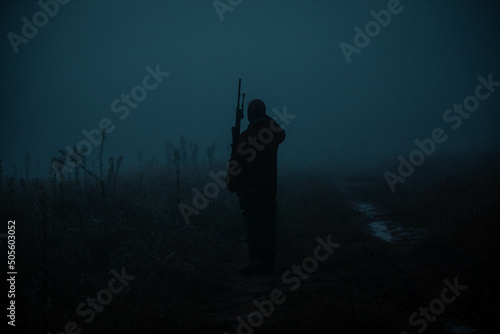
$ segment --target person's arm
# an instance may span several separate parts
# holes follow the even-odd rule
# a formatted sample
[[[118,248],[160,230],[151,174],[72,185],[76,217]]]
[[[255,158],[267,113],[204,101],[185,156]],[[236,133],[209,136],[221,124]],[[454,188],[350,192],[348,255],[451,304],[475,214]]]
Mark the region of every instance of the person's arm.
[[[275,136],[273,142],[277,145],[281,144],[284,140],[286,136],[285,130],[272,118],[268,115],[267,118],[269,122],[269,126]]]

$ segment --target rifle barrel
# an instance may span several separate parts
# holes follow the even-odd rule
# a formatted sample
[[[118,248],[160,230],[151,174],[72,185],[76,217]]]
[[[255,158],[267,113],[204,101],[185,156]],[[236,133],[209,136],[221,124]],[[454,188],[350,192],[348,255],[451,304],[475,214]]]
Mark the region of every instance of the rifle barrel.
[[[243,108],[244,98],[245,94],[243,94],[243,99],[241,105],[241,110],[240,108],[241,86],[241,78],[239,78],[238,90],[237,103],[236,110],[235,125],[232,129],[232,147],[234,151],[236,148],[237,143],[241,128],[241,120],[243,117]]]

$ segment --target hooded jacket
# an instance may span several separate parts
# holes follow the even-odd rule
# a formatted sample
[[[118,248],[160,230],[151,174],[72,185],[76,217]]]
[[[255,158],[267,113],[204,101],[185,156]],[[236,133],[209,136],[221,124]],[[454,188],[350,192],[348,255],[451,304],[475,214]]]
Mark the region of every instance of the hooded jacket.
[[[232,171],[229,167],[227,181],[228,189],[232,192],[236,192],[240,198],[252,200],[263,200],[276,198],[277,186],[277,155],[278,147],[284,140],[286,135],[284,129],[279,126],[273,118],[265,114],[265,117],[254,121],[248,125],[247,129],[240,134],[237,146],[233,148],[229,166],[233,166]]]

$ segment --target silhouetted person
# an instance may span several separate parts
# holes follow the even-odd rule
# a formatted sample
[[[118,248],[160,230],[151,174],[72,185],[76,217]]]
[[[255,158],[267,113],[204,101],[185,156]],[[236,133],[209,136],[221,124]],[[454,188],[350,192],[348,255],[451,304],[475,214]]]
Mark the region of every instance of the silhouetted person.
[[[240,134],[237,145],[232,150],[231,159],[228,166],[227,182],[229,191],[237,193],[241,210],[243,215],[249,255],[249,264],[240,270],[240,274],[248,276],[269,274],[273,272],[276,253],[276,204],[277,182],[277,153],[279,144],[285,139],[285,131],[270,117],[266,113],[266,108],[263,101],[256,99],[249,103],[247,113],[249,124],[247,129]]]

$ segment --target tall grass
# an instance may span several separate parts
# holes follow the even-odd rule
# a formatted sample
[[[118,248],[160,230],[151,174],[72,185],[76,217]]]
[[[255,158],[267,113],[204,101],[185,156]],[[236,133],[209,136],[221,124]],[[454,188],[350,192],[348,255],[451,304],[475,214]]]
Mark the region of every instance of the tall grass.
[[[1,212],[3,221],[16,217],[19,221],[19,259],[18,296],[21,314],[30,314],[30,318],[18,323],[24,331],[61,332],[68,321],[76,320],[84,331],[95,333],[193,333],[208,313],[225,314],[234,321],[239,314],[253,305],[253,300],[262,296],[250,293],[259,285],[266,294],[276,287],[287,288],[277,279],[269,282],[242,280],[236,276],[238,267],[245,259],[242,222],[236,197],[224,190],[187,225],[180,219],[178,204],[182,202],[192,206],[193,188],[201,189],[210,179],[207,173],[225,169],[225,162],[214,161],[205,165],[183,160],[182,148],[172,147],[172,159],[165,164],[143,164],[137,169],[121,170],[123,158],[105,157],[103,145],[100,150],[97,172],[90,168],[82,152],[74,152],[73,159],[78,162],[70,177],[63,169],[65,156],[51,160],[53,168],[48,180],[25,179],[24,191],[18,178],[4,178],[0,164],[0,198],[4,199]],[[450,170],[428,167],[432,173],[421,173],[408,180],[396,195],[391,194],[380,175],[363,175],[362,185],[352,197],[364,196],[387,208],[390,217],[399,221],[417,222],[432,229],[436,236],[449,240],[444,244],[437,237],[411,249],[382,243],[358,228],[360,217],[345,203],[347,194],[334,185],[341,184],[336,175],[312,171],[280,172],[278,200],[279,250],[277,269],[280,274],[312,254],[318,236],[325,237],[330,234],[342,246],[296,293],[290,294],[287,302],[268,324],[278,331],[320,332],[327,328],[343,333],[393,332],[406,329],[399,327],[415,309],[439,288],[438,283],[448,274],[473,270],[475,274],[464,277],[478,283],[495,297],[494,278],[499,276],[491,255],[497,250],[498,228],[494,220],[498,215],[499,164],[490,160],[487,166]],[[92,323],[86,324],[75,312],[76,306],[108,285],[111,270],[122,268],[137,278],[100,313]],[[447,262],[455,254],[460,254],[460,258]],[[493,301],[487,301],[484,308],[494,305]],[[478,304],[464,297],[473,306]],[[473,262],[482,258],[480,265]]]

